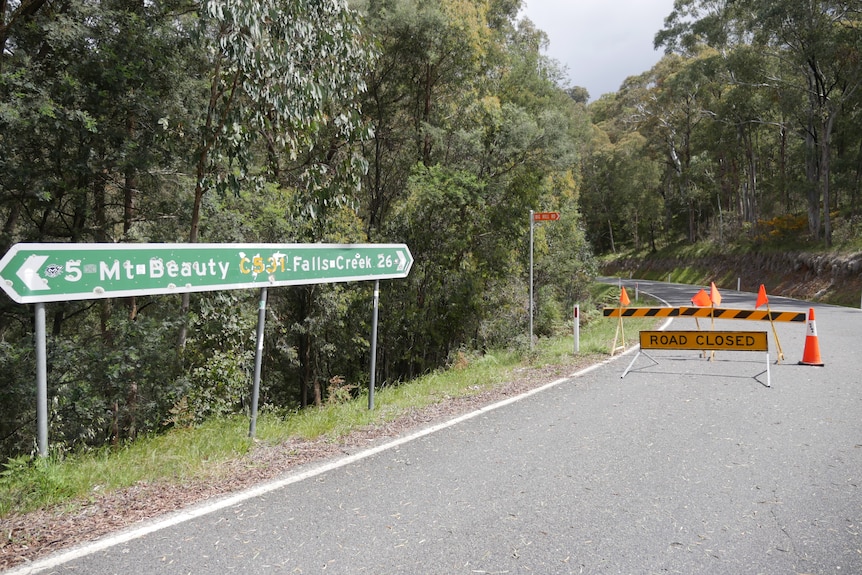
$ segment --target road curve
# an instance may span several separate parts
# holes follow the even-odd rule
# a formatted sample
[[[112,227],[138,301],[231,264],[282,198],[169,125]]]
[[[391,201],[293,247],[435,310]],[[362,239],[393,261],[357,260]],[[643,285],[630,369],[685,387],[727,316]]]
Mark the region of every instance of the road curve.
[[[772,387],[763,386],[764,358],[759,353],[719,352],[711,362],[690,351],[651,351],[656,363],[638,362],[624,378],[619,377],[634,355],[602,365],[523,398],[363,455],[313,471],[248,498],[239,498],[165,523],[17,569],[13,573],[161,574],[272,573],[406,574],[547,573],[676,573],[793,574],[862,573],[862,397],[858,363],[862,321],[860,311],[769,297],[772,310],[816,310],[816,325],[825,367],[798,365],[805,344],[805,324],[775,324],[787,360],[770,366]],[[675,306],[687,304],[699,287],[628,281],[625,286],[654,294]],[[768,322],[723,321],[716,329],[769,331],[770,347],[776,344]],[[722,290],[723,307],[754,308],[754,295]],[[675,319],[672,330],[710,328],[691,319]]]

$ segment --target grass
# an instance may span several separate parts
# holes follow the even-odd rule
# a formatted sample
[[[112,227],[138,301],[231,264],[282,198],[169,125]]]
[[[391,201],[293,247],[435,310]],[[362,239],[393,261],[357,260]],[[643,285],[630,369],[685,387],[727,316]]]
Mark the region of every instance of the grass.
[[[0,517],[16,512],[25,512],[60,504],[71,504],[76,500],[90,497],[101,492],[127,487],[142,481],[166,480],[179,482],[194,477],[205,476],[213,463],[225,461],[247,452],[253,443],[247,436],[248,420],[242,416],[210,421],[196,428],[180,428],[161,435],[146,437],[118,448],[107,448],[64,456],[54,455],[44,458],[19,457],[8,461],[0,475]]]
[[[194,428],[175,428],[163,434],[143,438],[122,447],[39,458],[24,456],[7,461],[0,475],[0,517],[56,506],[74,506],[103,492],[129,487],[141,482],[166,481],[180,483],[193,479],[217,478],[219,465],[243,456],[256,444],[248,435],[249,420],[243,415],[212,420]],[[597,308],[581,312],[580,351],[576,358],[573,353],[572,325],[557,337],[539,339],[533,351],[500,350],[481,354],[462,353],[452,366],[396,386],[387,386],[375,392],[375,410],[369,410],[367,393],[351,400],[286,414],[268,410],[261,413],[256,426],[257,441],[274,445],[292,438],[311,439],[323,437],[335,441],[357,428],[392,421],[404,413],[454,398],[476,394],[517,377],[516,370],[558,365],[600,361],[607,357],[618,328],[618,319],[605,319]],[[591,294],[595,302],[615,306],[620,293],[615,286],[597,285]],[[630,342],[638,330],[654,328],[656,319],[625,319],[625,329]],[[647,305],[634,300],[631,305]]]

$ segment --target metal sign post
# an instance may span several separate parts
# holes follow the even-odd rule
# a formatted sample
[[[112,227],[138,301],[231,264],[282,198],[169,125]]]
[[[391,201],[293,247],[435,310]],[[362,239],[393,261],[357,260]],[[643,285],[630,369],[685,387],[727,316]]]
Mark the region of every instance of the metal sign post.
[[[534,221],[557,221],[560,217],[560,212],[535,212],[530,209],[530,248],[529,293],[529,327],[530,349],[532,351],[534,347],[533,326],[534,300],[533,275],[534,261],[533,257],[534,249]]]
[[[373,296],[372,327],[371,339],[370,370],[368,410],[374,410],[374,397],[376,381],[376,364],[377,342],[378,320],[379,298],[379,280],[375,280]]]
[[[264,336],[266,312],[267,292],[267,288],[263,287],[260,291],[257,331],[256,340],[256,347],[251,406],[249,433],[249,438],[254,438],[256,433],[256,428],[258,409],[262,362],[264,342]]]
[[[38,451],[40,456],[47,457],[48,453],[48,420],[47,371],[46,321],[44,303],[38,303],[35,307],[35,339],[37,383],[37,429]]]
[[[534,294],[533,293],[533,261],[534,239],[534,211],[530,209],[530,217],[529,258],[529,333],[530,351],[532,351],[534,346],[533,337],[534,330],[533,325]]]

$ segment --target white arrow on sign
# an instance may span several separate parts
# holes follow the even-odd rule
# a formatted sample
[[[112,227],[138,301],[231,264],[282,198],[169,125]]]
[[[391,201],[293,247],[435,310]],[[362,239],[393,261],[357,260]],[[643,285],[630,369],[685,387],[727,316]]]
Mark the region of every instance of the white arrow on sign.
[[[23,265],[19,269],[16,274],[25,284],[29,290],[33,291],[38,290],[45,290],[50,289],[46,280],[45,280],[38,275],[38,270],[42,267],[49,256],[45,256],[33,254],[29,256]]]
[[[407,261],[406,257],[402,251],[398,250],[396,252],[399,262],[397,268],[398,271],[403,271],[405,268]]]

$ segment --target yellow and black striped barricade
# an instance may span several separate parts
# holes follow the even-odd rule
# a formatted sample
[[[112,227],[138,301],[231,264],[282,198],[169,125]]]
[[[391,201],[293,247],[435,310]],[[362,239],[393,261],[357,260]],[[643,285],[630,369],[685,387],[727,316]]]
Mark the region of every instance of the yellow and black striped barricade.
[[[644,355],[657,365],[657,361],[643,350],[674,350],[741,351],[766,352],[766,361],[767,387],[771,387],[767,332],[763,331],[640,331],[640,350],[620,378],[625,378],[640,355]],[[756,374],[755,379],[762,374]]]
[[[708,307],[684,307],[660,307],[604,308],[603,313],[604,317],[683,317],[706,318],[738,320],[754,320],[784,322],[806,322],[807,318],[804,312],[754,310],[744,310]]]

